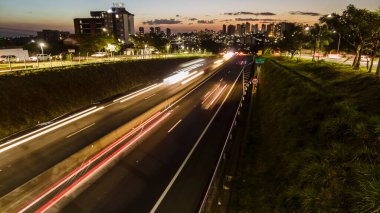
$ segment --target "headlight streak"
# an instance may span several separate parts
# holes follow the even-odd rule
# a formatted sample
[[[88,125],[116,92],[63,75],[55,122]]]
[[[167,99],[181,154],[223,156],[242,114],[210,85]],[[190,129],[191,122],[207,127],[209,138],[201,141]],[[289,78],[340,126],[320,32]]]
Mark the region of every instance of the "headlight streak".
[[[203,72],[205,71],[202,71],[198,73],[189,78],[188,78],[180,83],[183,85],[200,76],[205,73]]]
[[[94,113],[103,109],[104,109],[104,107],[100,107],[86,113],[79,115],[81,116],[74,117],[74,118],[61,123],[57,124],[50,128],[45,130],[45,131],[40,132],[29,137],[19,141],[0,149],[0,153],[2,153],[17,146],[36,138],[40,136],[50,132],[61,127],[80,119]]]
[[[152,85],[151,87],[148,87],[148,89],[146,89],[140,92],[127,97],[124,99],[120,100],[120,103],[122,103],[129,100],[142,94],[152,90],[161,86],[163,84],[154,84],[156,85]]]
[[[213,92],[208,95],[206,99],[202,102],[202,106],[208,99],[208,98],[212,96],[212,94],[214,94],[216,90],[220,88],[220,90],[218,91],[210,102],[204,106],[202,107],[205,109],[211,109],[209,108],[213,105],[223,92],[227,86],[228,85],[225,85],[221,88],[218,86]]]
[[[159,84],[154,84],[149,86],[145,88],[144,88],[132,93],[116,99],[114,100],[113,101],[113,102],[117,102],[123,99],[128,98],[135,95],[138,94],[143,94],[141,93],[145,92],[145,90],[149,89],[158,85]]]

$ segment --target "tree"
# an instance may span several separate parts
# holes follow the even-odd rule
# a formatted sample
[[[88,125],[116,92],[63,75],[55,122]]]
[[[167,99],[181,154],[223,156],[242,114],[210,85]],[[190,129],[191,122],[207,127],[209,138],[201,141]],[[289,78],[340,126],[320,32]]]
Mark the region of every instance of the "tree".
[[[200,37],[200,47],[203,49],[205,49],[213,53],[218,53],[224,48],[222,43],[217,43],[219,42],[214,41],[211,34],[202,34]]]
[[[75,35],[75,39],[78,40],[79,44],[79,50],[82,52],[87,52],[91,53],[100,51],[105,49],[109,44],[115,46],[116,52],[120,50],[120,43],[116,40],[114,36],[104,35],[106,34],[100,35],[95,35],[77,34],[79,35]]]
[[[131,41],[136,49],[141,50],[141,49],[145,49],[145,45],[153,47],[158,50],[162,52],[166,50],[166,46],[171,43],[170,42],[167,38],[162,35],[150,34],[146,34],[142,35],[135,35],[131,36]]]
[[[341,34],[343,39],[352,46],[355,50],[355,58],[353,63],[354,69],[359,69],[360,65],[360,61],[363,49],[367,46],[373,43],[373,37],[379,29],[380,16],[378,12],[372,12],[366,9],[358,9],[353,5],[349,5],[346,9],[341,15],[333,14],[326,16],[321,17],[320,20],[322,23],[326,23],[329,27],[335,30]]]
[[[309,40],[309,45],[313,50],[313,55],[312,59],[314,62],[316,52],[320,53],[318,52],[321,50],[322,50],[332,42],[331,35],[332,34],[331,30],[328,29],[327,25],[325,25],[315,24],[314,26],[309,29],[309,32],[307,36]]]
[[[307,38],[305,32],[305,31],[302,26],[295,26],[285,31],[284,30],[284,35],[283,39],[279,42],[279,46],[281,50],[283,50],[288,51],[291,55],[292,59],[298,50],[301,53],[302,48],[306,43]]]

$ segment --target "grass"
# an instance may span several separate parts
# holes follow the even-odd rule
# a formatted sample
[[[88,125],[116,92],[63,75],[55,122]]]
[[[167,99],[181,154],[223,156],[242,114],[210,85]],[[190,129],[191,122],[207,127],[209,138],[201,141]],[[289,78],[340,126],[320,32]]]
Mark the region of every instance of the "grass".
[[[298,63],[287,58],[272,58],[263,66],[263,70],[260,75],[260,87],[252,103],[253,111],[251,118],[251,125],[247,127],[245,146],[239,166],[238,179],[233,190],[233,194],[231,212],[376,212],[380,210],[380,99],[380,84],[374,75],[364,72],[352,70],[349,66],[331,63],[303,61]]]
[[[50,120],[63,114],[74,111],[95,102],[130,90],[162,78],[175,70],[179,64],[194,58],[182,58],[178,59],[160,59],[117,62],[105,64],[95,64],[69,67],[46,69],[41,69],[31,72],[15,72],[8,74],[0,75],[0,138]]]

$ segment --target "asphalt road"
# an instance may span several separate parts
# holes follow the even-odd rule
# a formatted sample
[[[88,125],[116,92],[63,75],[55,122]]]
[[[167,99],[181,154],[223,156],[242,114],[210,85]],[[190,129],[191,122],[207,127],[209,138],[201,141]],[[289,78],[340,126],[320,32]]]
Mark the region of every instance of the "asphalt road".
[[[132,150],[104,175],[62,210],[64,212],[148,212],[152,210],[159,212],[195,212],[199,206],[209,182],[235,114],[238,107],[243,90],[241,72],[245,58],[239,57],[227,64],[215,75],[189,95],[172,107],[170,115],[152,131],[143,137],[137,146]]]
[[[187,85],[183,85],[179,84],[171,85],[162,84],[144,93],[129,99],[122,103],[110,101],[106,103],[98,104],[96,110],[89,115],[47,133],[39,136],[17,146],[13,147],[8,150],[2,150],[8,146],[0,145],[0,198],[24,183],[55,165],[113,130],[129,121],[184,89]],[[12,138],[7,139],[12,141]]]

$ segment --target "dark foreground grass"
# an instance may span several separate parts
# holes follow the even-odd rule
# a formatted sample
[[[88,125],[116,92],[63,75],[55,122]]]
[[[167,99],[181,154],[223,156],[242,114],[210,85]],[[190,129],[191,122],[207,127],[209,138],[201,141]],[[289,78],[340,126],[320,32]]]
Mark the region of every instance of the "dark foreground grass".
[[[19,131],[33,126],[39,123],[48,121],[58,116],[78,109],[100,100],[101,100],[143,85],[161,78],[175,70],[179,64],[195,58],[183,58],[181,59],[161,59],[138,61],[121,62],[106,64],[95,64],[83,66],[62,68],[44,69],[37,72],[20,72],[17,74],[0,75],[0,138]]]
[[[352,71],[350,67],[338,64],[303,62],[297,63],[285,58],[269,60],[264,66],[260,78],[260,87],[253,102],[253,111],[248,128],[237,179],[232,197],[231,212],[380,212],[380,85],[373,74]]]

